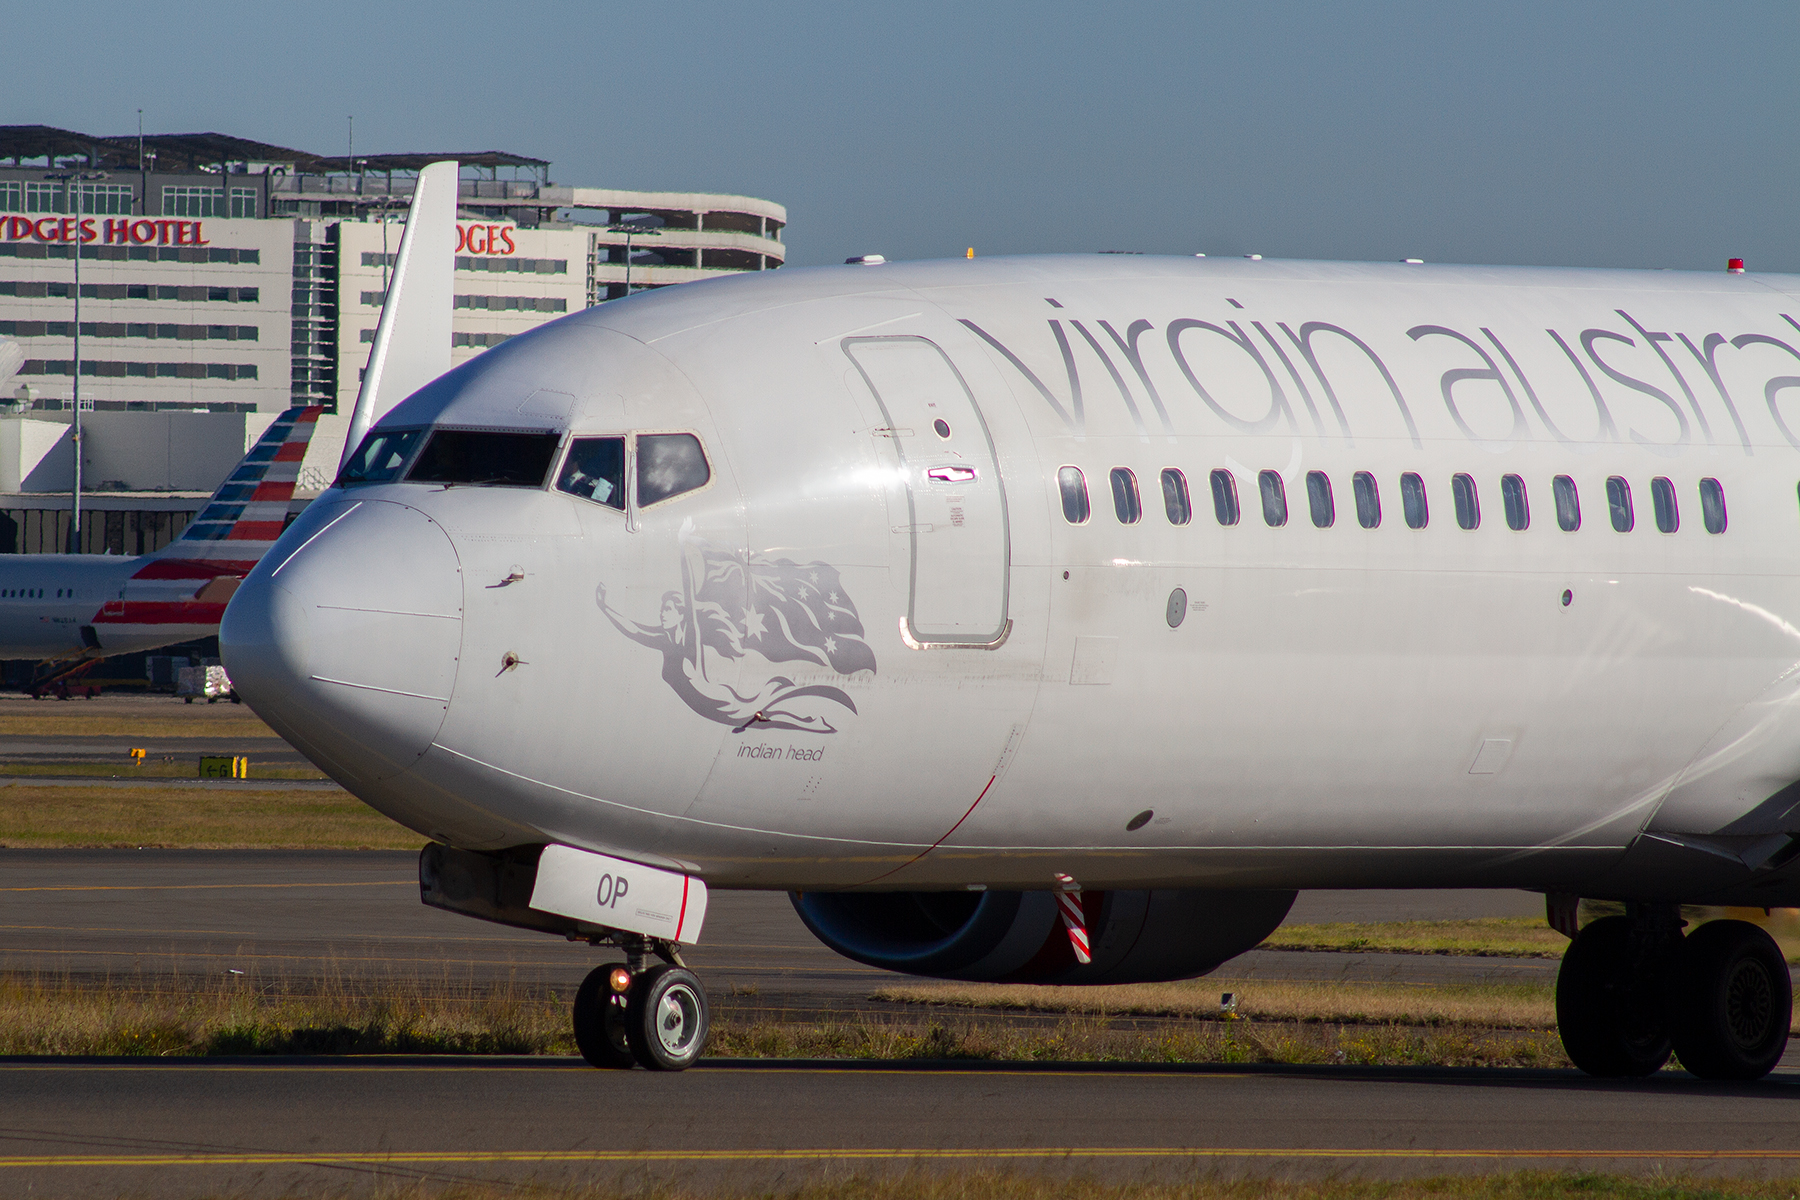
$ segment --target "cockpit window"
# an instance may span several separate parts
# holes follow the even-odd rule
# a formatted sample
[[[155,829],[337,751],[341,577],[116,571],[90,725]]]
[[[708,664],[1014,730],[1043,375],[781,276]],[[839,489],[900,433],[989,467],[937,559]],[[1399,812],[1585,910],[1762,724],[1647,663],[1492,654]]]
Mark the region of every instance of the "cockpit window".
[[[623,511],[625,507],[625,439],[621,437],[598,437],[573,439],[557,484],[559,490]]]
[[[645,508],[660,501],[704,486],[710,478],[710,471],[698,438],[690,433],[639,435],[637,439],[637,505]]]
[[[542,487],[558,445],[559,435],[550,433],[441,429],[435,430],[407,477],[409,481],[452,485]]]
[[[374,430],[366,435],[356,453],[344,467],[337,480],[337,486],[342,487],[366,483],[386,482],[396,479],[424,431],[414,430]]]

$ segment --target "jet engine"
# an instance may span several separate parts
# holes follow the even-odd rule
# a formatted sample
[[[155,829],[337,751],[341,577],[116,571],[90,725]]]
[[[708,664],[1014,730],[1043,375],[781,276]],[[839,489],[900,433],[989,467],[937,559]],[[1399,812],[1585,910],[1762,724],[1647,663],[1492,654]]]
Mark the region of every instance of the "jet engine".
[[[960,980],[1080,985],[1164,981],[1200,976],[1259,943],[1283,921],[1297,893],[1288,891],[1157,889],[1082,892],[1081,901],[1090,940],[1091,962],[1079,965],[1059,914],[1056,892],[1046,891],[874,892],[794,892],[789,895],[804,924],[827,946],[853,960],[892,971]]]

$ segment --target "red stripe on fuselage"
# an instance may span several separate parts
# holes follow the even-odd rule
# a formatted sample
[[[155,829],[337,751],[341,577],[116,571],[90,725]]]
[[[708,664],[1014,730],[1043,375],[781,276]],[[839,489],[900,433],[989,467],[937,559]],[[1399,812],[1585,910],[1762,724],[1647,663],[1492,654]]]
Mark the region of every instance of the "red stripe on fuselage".
[[[118,612],[98,612],[89,622],[94,625],[168,625],[175,624],[216,626],[222,618],[226,605],[222,603],[204,603],[188,601],[125,601]]]
[[[246,576],[256,565],[257,559],[200,559],[161,558],[150,560],[132,575],[132,579],[184,579],[207,580],[224,575]]]

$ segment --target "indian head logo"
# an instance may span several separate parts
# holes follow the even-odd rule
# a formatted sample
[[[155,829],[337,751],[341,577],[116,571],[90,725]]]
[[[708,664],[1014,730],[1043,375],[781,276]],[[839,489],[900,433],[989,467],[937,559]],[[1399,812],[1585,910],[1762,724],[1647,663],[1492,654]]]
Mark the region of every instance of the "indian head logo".
[[[709,676],[709,660],[716,656],[731,660],[759,654],[772,668],[782,663],[810,663],[846,676],[876,671],[876,663],[855,606],[843,588],[836,569],[822,562],[803,564],[742,552],[719,551],[684,540],[681,590],[665,592],[655,623],[632,622],[608,605],[604,582],[595,590],[598,607],[622,634],[663,654],[662,678],[695,713],[740,731],[753,728],[834,733],[831,715],[858,711],[851,697],[840,687],[822,684],[802,685],[775,670],[757,691],[747,694]]]

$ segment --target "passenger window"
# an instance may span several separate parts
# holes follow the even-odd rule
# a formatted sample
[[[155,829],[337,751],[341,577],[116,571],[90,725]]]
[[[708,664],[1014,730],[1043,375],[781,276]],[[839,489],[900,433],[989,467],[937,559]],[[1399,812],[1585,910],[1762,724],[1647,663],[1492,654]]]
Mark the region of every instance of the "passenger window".
[[[1263,470],[1259,476],[1259,483],[1263,512],[1266,524],[1272,527],[1280,527],[1285,525],[1287,518],[1287,506],[1284,483],[1279,473],[1271,470]]]
[[[1472,476],[1459,472],[1452,477],[1453,500],[1458,524],[1463,530],[1475,530],[1479,525],[1480,518],[1477,488]]]
[[[637,480],[637,503],[640,508],[703,487],[710,480],[710,470],[698,438],[690,433],[641,435],[636,440]]]
[[[1366,529],[1373,529],[1379,526],[1381,519],[1381,509],[1377,481],[1371,472],[1360,471],[1353,474],[1353,491],[1359,525]]]
[[[1211,472],[1210,481],[1216,517],[1221,526],[1235,526],[1240,518],[1240,509],[1234,475],[1228,470],[1216,469]]]
[[[623,511],[625,507],[624,477],[625,471],[625,439],[621,437],[573,439],[556,486],[561,491]]]
[[[366,435],[357,452],[344,467],[336,481],[339,488],[362,483],[386,482],[397,478],[423,431],[415,430],[376,430]]]
[[[1656,524],[1661,533],[1676,533],[1679,526],[1679,518],[1676,493],[1672,483],[1667,477],[1654,477],[1651,482],[1654,515]]]
[[[1187,525],[1191,519],[1191,504],[1189,490],[1184,474],[1179,469],[1164,469],[1161,473],[1161,483],[1167,518],[1172,525]]]
[[[1713,478],[1705,478],[1700,481],[1699,487],[1702,505],[1703,524],[1708,534],[1719,534],[1725,531],[1727,524],[1727,515],[1722,486],[1719,481]]]
[[[509,432],[486,430],[441,429],[435,430],[407,476],[409,481],[469,486],[507,486],[535,488],[543,485],[560,439],[555,433]]]
[[[1086,522],[1090,514],[1089,498],[1083,474],[1076,466],[1064,466],[1058,470],[1058,483],[1064,516],[1069,523],[1078,525]]]
[[[1409,528],[1416,530],[1425,528],[1428,523],[1428,503],[1424,484],[1420,475],[1409,472],[1401,476],[1401,489],[1404,519]]]
[[[1503,476],[1501,481],[1504,515],[1509,528],[1515,531],[1523,531],[1529,527],[1529,509],[1526,488],[1522,477],[1516,474],[1508,474]]]
[[[1553,495],[1559,527],[1564,531],[1571,532],[1578,530],[1580,525],[1580,513],[1578,493],[1576,485],[1572,478],[1566,475],[1557,475],[1553,481]]]
[[[1608,478],[1606,485],[1608,504],[1612,525],[1616,532],[1627,533],[1634,528],[1634,517],[1629,484],[1623,477],[1614,476]]]
[[[1120,523],[1128,525],[1137,523],[1142,517],[1141,499],[1135,475],[1131,470],[1124,468],[1113,468],[1109,474],[1116,515]]]
[[[1313,524],[1318,528],[1329,528],[1334,524],[1335,516],[1334,500],[1329,477],[1325,472],[1312,471],[1307,474],[1307,485],[1310,513]]]

